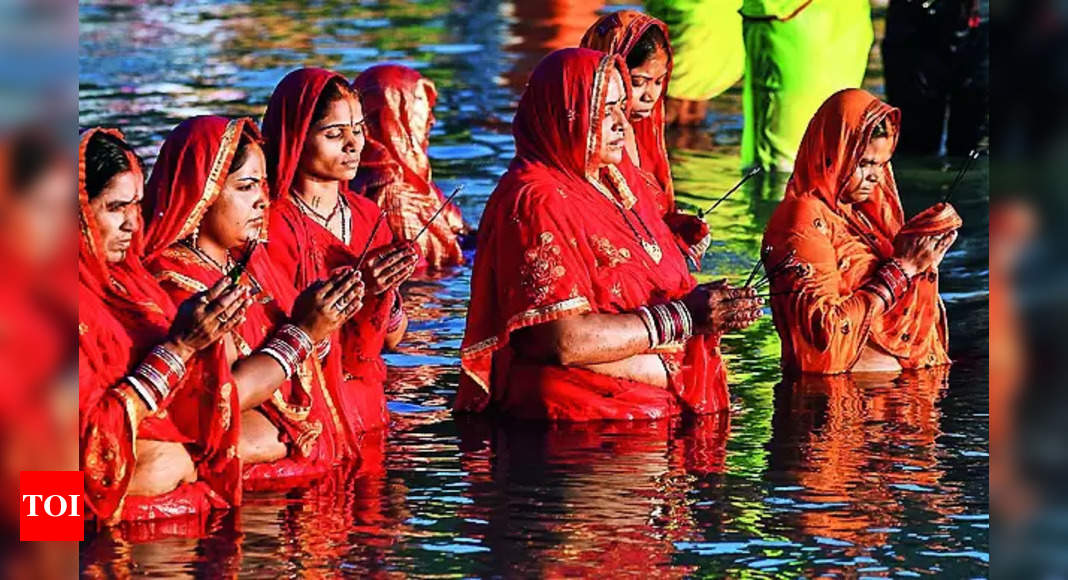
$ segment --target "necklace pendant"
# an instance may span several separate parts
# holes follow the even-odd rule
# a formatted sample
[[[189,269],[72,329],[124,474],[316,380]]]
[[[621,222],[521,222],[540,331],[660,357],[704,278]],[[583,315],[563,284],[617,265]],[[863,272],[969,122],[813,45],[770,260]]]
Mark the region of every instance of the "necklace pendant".
[[[656,264],[661,262],[663,255],[660,246],[655,242],[647,242],[643,240],[639,240],[642,246]]]

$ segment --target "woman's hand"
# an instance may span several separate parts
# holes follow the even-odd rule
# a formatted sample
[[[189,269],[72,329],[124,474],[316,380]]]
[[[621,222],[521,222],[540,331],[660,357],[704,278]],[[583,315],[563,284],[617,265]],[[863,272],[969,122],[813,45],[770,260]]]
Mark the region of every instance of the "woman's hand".
[[[345,268],[336,272],[328,279],[314,283],[302,292],[295,302],[292,315],[292,322],[306,332],[313,341],[318,342],[328,337],[357,312],[362,308],[364,292],[361,272],[353,268]]]
[[[937,236],[898,235],[894,241],[894,257],[906,274],[911,278],[917,274],[939,266],[948,250],[957,238],[958,232],[953,231]]]
[[[411,276],[414,272],[419,260],[419,255],[413,243],[401,242],[372,251],[367,259],[362,272],[366,285],[367,292],[374,296],[379,296],[397,287]]]
[[[193,296],[182,303],[170,330],[168,348],[187,362],[196,352],[209,346],[241,324],[244,320],[245,310],[253,301],[246,286],[233,285],[230,279],[224,276],[208,290]]]
[[[694,289],[683,301],[690,311],[694,322],[696,333],[707,334],[720,334],[730,331],[741,330],[749,326],[763,315],[763,300],[758,297],[755,289],[747,287],[733,288],[728,285],[725,280],[701,285]]]

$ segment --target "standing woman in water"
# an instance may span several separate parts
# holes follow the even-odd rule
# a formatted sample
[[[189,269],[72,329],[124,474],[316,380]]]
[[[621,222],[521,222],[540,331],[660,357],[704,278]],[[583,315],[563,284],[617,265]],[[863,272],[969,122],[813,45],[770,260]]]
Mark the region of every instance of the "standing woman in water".
[[[238,451],[244,465],[246,487],[286,487],[320,474],[350,454],[345,424],[340,423],[334,399],[341,382],[340,366],[327,358],[332,350],[329,337],[361,306],[362,286],[357,270],[344,270],[332,278],[313,285],[300,294],[275,268],[264,249],[250,244],[266,242],[267,197],[265,164],[259,131],[250,118],[232,120],[216,116],[200,116],[184,121],[166,137],[149,180],[144,206],[147,266],[174,300],[183,300],[229,275],[247,261],[247,266],[236,283],[249,288],[254,300],[247,311],[245,320],[224,342],[241,406],[241,442]]]
[[[623,10],[602,17],[587,30],[581,42],[583,47],[619,55],[625,60],[630,76],[629,99],[629,122],[634,131],[627,133],[626,151],[630,160],[649,184],[656,195],[656,202],[670,229],[678,237],[688,256],[698,266],[711,241],[708,228],[703,220],[696,216],[676,211],[673,183],[665,139],[665,97],[673,66],[673,58],[666,25],[657,19],[633,10]]]
[[[269,102],[263,124],[272,208],[267,249],[272,260],[298,288],[304,288],[318,280],[329,278],[337,268],[359,267],[365,287],[364,306],[341,330],[339,343],[346,384],[339,392],[339,408],[352,434],[382,428],[389,422],[384,389],[386,368],[381,351],[394,348],[402,339],[408,325],[398,287],[413,274],[419,259],[418,252],[407,242],[396,242],[378,206],[369,199],[351,193],[348,184],[356,175],[364,145],[364,120],[361,103],[344,76],[323,69],[307,68],[291,72],[278,84]]]
[[[237,397],[229,380],[219,339],[240,323],[250,299],[245,288],[230,288],[228,283],[218,283],[176,308],[141,262],[141,203],[144,182],[141,161],[116,130],[91,129],[82,134],[79,147],[79,217],[80,221],[78,342],[79,354],[80,466],[85,475],[85,505],[100,523],[139,521],[201,514],[211,509],[231,507],[240,503],[240,461],[237,455],[238,436]]]
[[[367,143],[361,156],[357,177],[351,184],[354,191],[373,200],[387,212],[387,222],[396,238],[411,242],[446,199],[441,190],[433,183],[428,151],[430,130],[434,123],[433,108],[437,99],[437,92],[433,83],[411,68],[388,64],[371,67],[357,77],[352,86],[359,93],[366,121]],[[467,231],[458,206],[450,202],[440,216],[428,226],[420,239],[415,243],[422,257],[419,265],[432,269],[458,265],[464,262],[458,236]]]
[[[764,234],[762,255],[768,268],[793,259],[794,267],[772,276],[772,313],[781,341],[783,370],[789,373],[833,374],[851,371],[897,372],[904,369],[948,365],[948,331],[944,305],[938,293],[938,267],[956,237],[960,222],[954,210],[942,203],[945,216],[936,216],[948,225],[937,235],[921,235],[904,229],[903,213],[890,161],[900,133],[900,112],[860,89],[846,89],[828,97],[809,124],[784,198],[771,217]]]
[[[587,49],[564,49],[549,54],[533,71],[513,122],[517,154],[486,204],[472,276],[471,306],[461,352],[462,374],[455,406],[460,411],[480,411],[492,406],[514,417],[563,421],[653,419],[688,412],[703,414],[729,409],[726,374],[718,347],[719,334],[748,326],[761,315],[760,302],[750,289],[730,289],[724,284],[697,285],[642,180],[624,159],[628,74],[621,57]]]

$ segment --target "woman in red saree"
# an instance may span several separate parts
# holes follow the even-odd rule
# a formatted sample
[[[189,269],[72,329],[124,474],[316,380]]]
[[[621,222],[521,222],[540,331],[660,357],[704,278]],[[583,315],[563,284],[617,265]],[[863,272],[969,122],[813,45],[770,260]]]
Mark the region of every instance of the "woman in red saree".
[[[79,215],[81,226],[79,259],[79,390],[81,470],[85,473],[85,497],[88,511],[102,524],[189,516],[196,520],[212,508],[228,508],[240,502],[240,461],[236,454],[238,424],[234,418],[236,402],[217,340],[236,325],[250,299],[245,290],[216,285],[177,309],[141,263],[141,226],[139,206],[144,188],[141,162],[115,129],[91,129],[82,134],[79,149]]]
[[[665,138],[665,108],[664,101],[673,65],[673,58],[667,26],[660,20],[634,10],[621,10],[601,17],[586,32],[579,46],[619,55],[625,60],[630,76],[629,123],[633,130],[627,132],[627,153],[640,174],[649,184],[656,197],[656,203],[669,226],[679,239],[688,256],[698,266],[711,241],[708,227],[701,218],[677,210]]]
[[[420,265],[432,269],[463,264],[463,256],[458,238],[466,229],[459,207],[450,202],[438,218],[428,226],[418,241],[413,239],[447,199],[433,182],[428,154],[429,134],[434,122],[432,111],[437,99],[437,92],[433,83],[414,70],[404,66],[388,64],[374,66],[361,73],[351,85],[359,94],[365,116],[367,143],[362,153],[356,178],[351,184],[353,191],[374,200],[380,208],[387,210],[387,223],[397,239],[415,242],[422,257]]]
[[[512,416],[555,420],[638,419],[671,416],[683,409],[701,414],[727,409],[726,373],[717,347],[720,332],[747,326],[761,314],[754,292],[718,284],[697,286],[643,182],[623,156],[626,117],[625,66],[620,57],[586,49],[564,49],[548,55],[533,72],[513,123],[517,155],[488,201],[482,220],[472,279],[472,293],[461,357],[463,372],[455,406],[460,411],[481,411],[491,404]]]
[[[343,76],[323,69],[307,68],[291,72],[278,84],[269,102],[263,124],[272,209],[267,249],[271,260],[298,289],[329,276],[337,268],[357,267],[361,271],[366,290],[363,308],[341,330],[339,347],[346,384],[338,391],[338,409],[352,434],[384,427],[388,421],[384,388],[386,367],[381,354],[384,348],[394,348],[402,338],[408,324],[398,288],[415,271],[419,253],[409,244],[395,241],[377,204],[348,190],[348,183],[355,177],[364,143],[364,121],[360,103]]]
[[[845,89],[827,99],[808,125],[784,199],[776,209],[766,229],[763,242],[764,264],[770,269],[773,318],[782,343],[782,367],[789,373],[831,374],[852,371],[888,371],[948,364],[948,333],[944,306],[938,293],[938,266],[956,237],[955,229],[941,235],[913,235],[902,232],[903,214],[890,160],[900,131],[900,112],[860,89]],[[792,262],[790,269],[775,267]]]
[[[345,272],[300,294],[277,270],[263,250],[249,244],[266,242],[266,170],[259,131],[251,119],[230,120],[214,115],[185,120],[167,136],[149,180],[143,210],[146,223],[146,265],[174,300],[179,301],[205,289],[237,268],[237,263],[247,258],[247,268],[237,283],[251,289],[254,299],[237,330],[224,340],[242,413],[239,455],[244,463],[245,487],[289,486],[320,474],[349,454],[349,438],[338,416],[333,392],[341,386],[340,367],[326,360],[330,352],[330,337],[360,306],[362,287],[358,272]],[[315,346],[301,358],[287,357],[292,352],[273,343],[295,337]]]

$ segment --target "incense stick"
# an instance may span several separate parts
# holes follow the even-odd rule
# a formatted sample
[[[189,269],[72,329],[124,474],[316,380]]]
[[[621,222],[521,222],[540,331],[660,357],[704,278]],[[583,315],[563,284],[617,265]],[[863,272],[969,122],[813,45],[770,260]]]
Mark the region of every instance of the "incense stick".
[[[463,190],[465,184],[460,184],[444,201],[427,222],[423,226],[419,232],[413,237],[412,242],[413,243],[419,239],[423,233],[427,230],[430,225],[441,213],[449,204],[453,198]]]
[[[796,254],[796,249],[791,249],[787,253],[785,257],[768,270],[766,267],[764,276],[759,279],[753,286],[757,288],[764,285],[766,282],[770,282],[772,278],[785,268],[786,265],[793,259]]]
[[[387,212],[381,211],[373,227],[366,243],[356,263],[355,269],[359,270],[361,269],[365,258],[377,232],[381,224],[384,220],[386,213]]]
[[[965,175],[969,170],[976,159],[981,155],[982,151],[978,149],[972,149],[969,153],[965,162],[961,169],[956,176],[945,196],[943,197],[942,202],[944,203],[948,202],[955,190],[962,181]]]
[[[699,211],[697,214],[699,218],[704,218],[704,216],[711,212],[727,198],[744,185],[749,179],[763,171],[762,167],[756,166],[749,170],[737,184],[729,190],[710,207],[704,210]]]
[[[257,239],[253,239],[248,242],[247,250],[244,255],[238,263],[227,274],[232,284],[237,284],[240,278],[247,268],[253,253],[257,247],[259,240]]]

